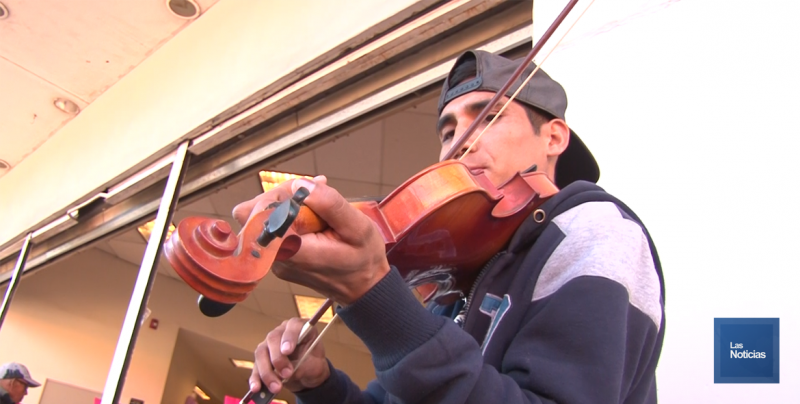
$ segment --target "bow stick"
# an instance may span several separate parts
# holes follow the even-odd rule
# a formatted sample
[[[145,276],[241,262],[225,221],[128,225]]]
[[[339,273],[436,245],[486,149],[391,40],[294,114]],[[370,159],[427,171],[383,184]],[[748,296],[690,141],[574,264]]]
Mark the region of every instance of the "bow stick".
[[[269,404],[277,394],[270,392],[262,382],[262,387],[258,393],[255,393],[251,390],[241,399],[240,404],[246,404],[252,399],[255,404]],[[298,345],[306,338],[312,328],[321,318],[324,313],[331,307],[333,302],[331,299],[327,299],[314,315],[314,316],[305,323],[298,338]],[[329,322],[312,343],[300,359],[294,366],[295,370],[299,368],[327,331],[332,324],[338,319],[338,314],[334,314],[333,318]],[[281,380],[284,384],[288,378]]]

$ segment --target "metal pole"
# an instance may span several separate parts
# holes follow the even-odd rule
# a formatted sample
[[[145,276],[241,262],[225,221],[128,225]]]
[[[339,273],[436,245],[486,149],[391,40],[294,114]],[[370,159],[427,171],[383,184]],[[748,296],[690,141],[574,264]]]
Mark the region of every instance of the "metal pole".
[[[149,238],[128,308],[103,392],[101,404],[116,404],[120,402],[123,386],[147,303],[156,275],[160,255],[178,199],[182,182],[188,166],[188,151],[189,141],[185,141],[178,147],[156,217],[152,233]]]
[[[12,299],[24,270],[28,255],[30,250],[33,233],[29,233],[25,239],[23,244],[13,273],[6,292],[2,305],[0,308],[0,327],[1,329],[4,321]]]

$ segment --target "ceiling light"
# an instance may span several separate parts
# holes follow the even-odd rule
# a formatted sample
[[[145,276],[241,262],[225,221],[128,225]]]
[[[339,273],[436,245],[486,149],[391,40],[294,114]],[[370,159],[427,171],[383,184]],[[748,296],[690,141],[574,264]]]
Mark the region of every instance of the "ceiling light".
[[[0,171],[5,170],[7,170],[11,168],[10,164],[4,160],[0,159]]]
[[[146,223],[138,227],[138,231],[143,238],[144,238],[145,242],[148,242],[154,226],[154,220]],[[175,229],[174,224],[170,224],[167,235],[165,240],[168,240]]]
[[[184,19],[193,19],[197,17],[200,12],[200,8],[194,0],[167,0],[166,3],[168,9],[171,13],[177,17]]]
[[[6,6],[2,3],[0,3],[0,20],[7,18],[8,18],[9,14],[9,12]]]
[[[194,387],[194,391],[198,396],[198,397],[204,400],[209,400],[210,398],[204,391],[197,386]]]
[[[259,175],[262,186],[263,191],[266,192],[281,183],[289,180],[299,178],[303,178],[312,179],[312,177],[304,175],[281,172],[271,171],[260,171]]]
[[[249,369],[253,369],[254,365],[253,361],[241,360],[230,358],[231,361],[235,367],[240,368]]]
[[[80,111],[80,107],[75,103],[69,99],[61,98],[56,98],[53,103],[60,110],[64,112],[68,113],[72,115],[76,115]]]
[[[296,295],[294,296],[300,318],[309,319],[314,316],[318,310],[324,303],[326,299],[314,297]],[[332,320],[333,314],[332,308],[329,308],[320,319],[319,322],[328,323]]]

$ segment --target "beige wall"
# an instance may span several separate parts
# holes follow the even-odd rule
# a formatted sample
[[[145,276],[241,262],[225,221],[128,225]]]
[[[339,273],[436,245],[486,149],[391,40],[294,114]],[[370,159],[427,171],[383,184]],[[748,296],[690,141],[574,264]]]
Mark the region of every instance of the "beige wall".
[[[0,334],[0,362],[17,361],[28,365],[35,379],[43,381],[49,378],[95,391],[103,390],[138,268],[98,249],[88,249],[27,276],[21,281]],[[142,326],[123,391],[123,403],[134,397],[149,403],[172,403],[179,396],[185,398],[197,380],[214,380],[208,374],[209,370],[190,361],[182,368],[171,367],[173,359],[186,360],[187,350],[174,352],[180,329],[184,329],[250,353],[267,333],[284,319],[271,318],[240,305],[224,316],[214,319],[203,316],[196,307],[197,294],[182,282],[170,277],[158,275],[148,305],[152,312],[149,319],[158,318],[159,325],[157,330]],[[335,341],[325,340],[326,351],[333,364],[346,371],[362,388],[375,376],[368,353],[354,351]],[[26,403],[37,403],[41,394],[41,389],[31,389]],[[183,376],[175,376],[180,370],[191,371]],[[246,377],[240,382],[246,390]],[[171,381],[166,390],[168,375]]]
[[[162,404],[183,404],[188,395],[190,395],[197,383],[198,375],[202,368],[202,364],[198,359],[194,352],[188,345],[179,343],[175,345],[172,355],[172,359],[168,375],[166,379],[162,400]],[[215,397],[205,403],[212,404],[219,404],[222,402]]]
[[[120,261],[100,252],[90,251],[70,258],[41,272],[22,279],[0,334],[0,361],[18,361],[27,365],[35,378],[41,382],[50,379],[97,391],[103,390],[136,274],[128,268],[118,266]],[[134,397],[149,403],[160,403],[163,388],[178,327],[173,324],[166,323],[156,331],[146,328],[140,333],[123,394],[123,403]],[[42,389],[29,389],[28,403],[38,402]]]
[[[61,214],[75,202],[110,185],[114,179],[174,144],[183,136],[280,78],[297,72],[298,68],[376,25],[411,7],[420,7],[428,2],[415,0],[384,1],[354,0],[332,2],[310,0],[274,1],[222,0],[91,104],[40,148],[0,180],[0,212],[14,212],[0,228],[0,244],[18,236],[52,215]]]

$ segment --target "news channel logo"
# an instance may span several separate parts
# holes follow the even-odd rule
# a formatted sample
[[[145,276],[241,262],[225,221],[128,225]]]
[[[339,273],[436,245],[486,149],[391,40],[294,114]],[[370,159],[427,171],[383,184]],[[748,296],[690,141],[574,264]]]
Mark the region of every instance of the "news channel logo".
[[[778,318],[714,318],[714,383],[779,383],[780,377],[780,332]]]

